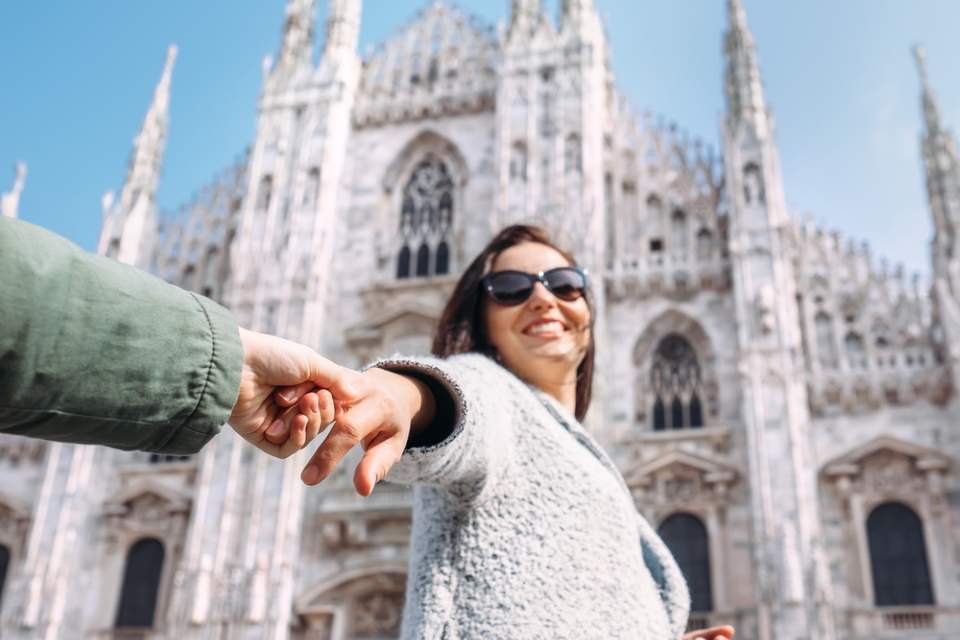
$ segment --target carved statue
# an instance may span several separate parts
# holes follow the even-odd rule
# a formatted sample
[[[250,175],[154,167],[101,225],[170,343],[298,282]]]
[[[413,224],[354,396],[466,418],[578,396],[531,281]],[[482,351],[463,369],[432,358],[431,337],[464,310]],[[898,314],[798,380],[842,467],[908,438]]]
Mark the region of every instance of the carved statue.
[[[755,308],[758,331],[760,335],[768,335],[772,334],[776,326],[775,301],[775,294],[772,285],[762,285],[757,293],[755,300]]]
[[[3,194],[0,200],[0,213],[4,216],[14,218],[18,217],[19,200],[24,187],[27,174],[27,167],[25,163],[21,162],[17,162],[15,166],[15,177],[13,185],[10,191]]]

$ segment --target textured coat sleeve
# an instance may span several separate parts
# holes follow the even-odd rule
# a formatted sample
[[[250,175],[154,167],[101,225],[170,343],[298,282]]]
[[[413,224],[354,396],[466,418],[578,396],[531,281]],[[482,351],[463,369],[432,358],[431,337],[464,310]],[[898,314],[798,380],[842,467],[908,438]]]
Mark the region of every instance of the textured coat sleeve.
[[[388,481],[404,484],[427,484],[445,488],[458,497],[473,500],[491,492],[513,457],[513,413],[510,409],[512,395],[516,393],[509,381],[509,374],[486,356],[475,354],[465,354],[443,359],[426,357],[416,358],[394,358],[377,362],[376,366],[399,373],[408,372],[433,378],[450,393],[454,403],[453,425],[436,425],[450,435],[435,445],[408,448],[386,477]]]
[[[242,355],[237,326],[229,312],[211,301],[178,288],[137,269],[88,253],[56,235],[22,221],[0,218],[0,431],[52,440],[176,454],[194,453],[210,440],[227,420],[239,389]]]

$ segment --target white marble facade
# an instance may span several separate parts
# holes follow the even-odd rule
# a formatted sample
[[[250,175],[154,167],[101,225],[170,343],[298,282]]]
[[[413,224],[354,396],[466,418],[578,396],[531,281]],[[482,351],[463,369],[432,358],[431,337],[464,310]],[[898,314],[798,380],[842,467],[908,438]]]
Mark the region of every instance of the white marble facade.
[[[281,47],[265,64],[256,137],[245,151],[175,216],[158,216],[154,198],[165,144],[169,86],[176,50],[171,48],[119,198],[105,196],[100,252],[134,264],[229,305],[244,325],[306,342],[338,361],[356,366],[393,351],[423,352],[456,274],[500,226],[520,220],[544,224],[577,253],[592,272],[598,296],[599,380],[588,425],[614,453],[643,513],[696,565],[694,624],[733,622],[744,639],[960,638],[960,410],[956,398],[960,373],[960,165],[955,141],[942,122],[921,51],[924,163],[936,232],[932,247],[932,284],[907,277],[855,243],[794,218],[786,208],[772,117],[765,102],[756,51],[740,0],[729,0],[725,40],[727,109],[719,152],[648,116],[636,117],[615,87],[604,31],[592,0],[563,0],[559,22],[545,16],[539,0],[514,0],[504,26],[496,30],[445,0],[435,0],[365,59],[357,55],[361,0],[330,0],[324,37],[315,35],[316,0],[288,0]],[[281,464],[225,433],[196,456],[180,459],[4,438],[0,450],[0,544],[7,551],[0,626],[3,638],[389,638],[397,636],[407,560],[410,494],[386,483],[363,501],[351,491],[349,469],[309,491],[298,482],[302,458]],[[922,595],[905,604],[884,591],[882,534],[891,519],[913,532],[929,567]],[[125,564],[144,539],[162,552],[152,627],[132,628],[118,620]]]

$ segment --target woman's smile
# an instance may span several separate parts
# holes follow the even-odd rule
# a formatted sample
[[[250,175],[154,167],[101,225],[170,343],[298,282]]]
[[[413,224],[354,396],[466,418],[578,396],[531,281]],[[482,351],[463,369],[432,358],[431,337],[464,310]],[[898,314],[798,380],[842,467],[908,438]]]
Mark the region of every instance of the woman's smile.
[[[543,318],[530,323],[523,331],[525,335],[537,338],[543,340],[551,340],[562,337],[568,331],[568,327],[560,320],[549,318]]]

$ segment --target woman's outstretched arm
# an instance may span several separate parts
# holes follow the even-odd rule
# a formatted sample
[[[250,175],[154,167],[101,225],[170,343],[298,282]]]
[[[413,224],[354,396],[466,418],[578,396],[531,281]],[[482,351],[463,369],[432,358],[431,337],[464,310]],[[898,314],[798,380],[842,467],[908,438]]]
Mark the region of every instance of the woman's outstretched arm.
[[[354,473],[354,485],[361,495],[369,495],[375,484],[390,474],[389,480],[403,484],[428,484],[446,488],[463,499],[472,500],[494,484],[489,479],[499,477],[511,458],[511,394],[517,392],[506,382],[503,370],[487,357],[477,354],[464,354],[444,360],[430,357],[386,359],[363,373],[345,370],[337,392],[333,393],[337,416],[330,433],[303,470],[302,479],[308,485],[317,484],[329,475],[350,449],[360,444],[366,453]]]

